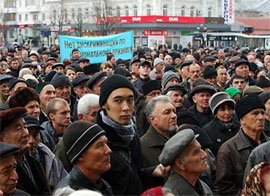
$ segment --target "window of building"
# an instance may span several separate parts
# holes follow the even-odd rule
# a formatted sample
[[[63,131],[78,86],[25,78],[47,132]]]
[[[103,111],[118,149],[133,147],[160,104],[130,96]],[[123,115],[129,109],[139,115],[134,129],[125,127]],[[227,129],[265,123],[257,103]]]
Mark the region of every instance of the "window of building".
[[[42,20],[44,21],[46,16],[45,13],[42,13]]]
[[[28,14],[26,14],[25,17],[25,21],[28,21]]]
[[[151,7],[148,3],[146,7],[147,8],[146,11],[146,15],[151,15]]]
[[[80,8],[78,8],[78,17],[82,17],[82,9]]]
[[[207,13],[208,17],[212,17],[212,10],[210,6],[208,9],[208,15]]]
[[[121,16],[121,11],[119,6],[117,6],[116,11],[116,16]]]
[[[167,5],[164,5],[163,8],[163,15],[166,16],[168,15],[168,9]]]
[[[127,6],[125,6],[125,16],[129,16],[129,7]]]
[[[32,6],[36,4],[36,1],[34,0],[25,0],[25,6],[27,7],[28,6]]]
[[[182,6],[181,9],[181,16],[185,16],[185,6]]]
[[[16,0],[4,0],[4,7],[7,8],[15,8],[16,6]]]
[[[199,17],[201,16],[201,11],[200,10],[196,10],[196,16]]]
[[[193,17],[194,17],[194,9],[193,5],[190,9],[190,16]]]
[[[4,13],[4,16],[3,21],[15,21],[16,19],[16,14],[14,13]]]
[[[33,19],[34,21],[38,20],[38,14],[33,14]]]
[[[20,17],[18,19],[21,23],[22,19],[21,15],[17,16]]]
[[[75,17],[75,11],[73,7],[71,12],[72,14],[72,19],[76,18]]]
[[[135,4],[133,7],[133,15],[136,16],[138,15],[137,8],[137,6]]]
[[[22,1],[20,0],[19,0],[18,4],[19,2],[19,7],[22,7]]]
[[[67,22],[68,18],[68,13],[66,7],[64,10],[64,21]]]
[[[88,16],[89,14],[89,9],[87,8],[85,8],[85,16]]]

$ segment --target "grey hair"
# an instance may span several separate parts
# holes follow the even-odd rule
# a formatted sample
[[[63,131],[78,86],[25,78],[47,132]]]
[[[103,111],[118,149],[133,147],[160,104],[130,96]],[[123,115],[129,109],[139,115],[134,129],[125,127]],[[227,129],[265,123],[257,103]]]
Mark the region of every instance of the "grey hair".
[[[171,103],[171,99],[166,95],[161,95],[153,98],[147,103],[145,111],[147,117],[148,119],[149,115],[153,114],[154,109],[155,111],[156,103],[159,102]]]
[[[168,91],[166,95],[167,96],[169,96],[170,97],[172,93],[172,91]]]
[[[79,114],[82,114],[83,116],[87,116],[90,107],[99,107],[99,96],[95,94],[87,94],[85,95],[79,99],[77,110],[78,115]]]
[[[53,194],[53,196],[68,196],[76,191],[69,186],[65,186],[67,187],[60,188],[56,190]]]
[[[24,68],[20,70],[19,73],[19,78],[23,78],[24,75],[28,74],[32,75],[32,71],[28,68]]]

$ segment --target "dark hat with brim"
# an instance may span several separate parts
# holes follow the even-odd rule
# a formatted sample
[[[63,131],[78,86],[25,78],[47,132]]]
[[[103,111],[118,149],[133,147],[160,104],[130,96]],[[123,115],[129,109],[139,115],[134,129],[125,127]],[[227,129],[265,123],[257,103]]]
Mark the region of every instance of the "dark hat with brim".
[[[40,126],[40,124],[38,120],[38,119],[33,116],[28,114],[29,115],[25,115],[24,118],[24,119],[26,123],[27,128],[35,128],[39,130],[44,130],[44,128]]]
[[[6,157],[15,155],[19,153],[20,151],[19,147],[17,146],[6,143],[0,142],[0,157],[1,159]]]
[[[149,61],[142,61],[139,66],[148,65],[151,69],[151,65]]]
[[[137,59],[133,59],[130,63],[131,66],[133,63],[140,62],[138,63],[142,62],[140,60],[136,58]]]
[[[178,90],[182,92],[182,93],[184,96],[187,92],[186,88],[182,85],[180,84],[172,84],[168,86],[164,92],[164,96],[165,95],[170,91],[174,90]]]
[[[236,68],[241,65],[245,64],[246,65],[249,67],[249,62],[247,60],[239,59],[241,60],[237,60],[235,64],[235,68]]]
[[[21,117],[23,117],[23,115],[27,112],[25,108],[26,107],[14,107],[16,108],[7,109],[0,112],[0,120],[1,124],[0,128],[1,132],[7,127],[11,125],[15,120]]]
[[[58,72],[53,76],[53,77],[51,81],[51,84],[56,88],[62,87],[64,86],[68,86],[66,85],[70,86],[71,84],[69,79],[65,74]]]
[[[13,78],[13,77],[7,74],[1,74],[0,77],[0,83],[5,82],[3,81],[8,81]]]
[[[95,72],[99,72],[100,68],[100,64],[95,63],[97,64],[92,64],[88,65],[83,68],[83,72],[87,75],[91,75],[97,73]]]
[[[193,88],[190,95],[191,97],[195,95],[196,93],[205,92],[209,92],[212,96],[215,92],[216,94],[216,90],[212,85],[208,85],[202,84],[204,85],[199,85]]]
[[[119,67],[114,70],[114,74],[117,74],[122,75],[126,77],[132,77],[131,73],[127,70],[120,67]]]
[[[145,96],[146,95],[154,90],[160,90],[161,88],[159,81],[155,80],[152,80],[148,81],[144,84],[142,86],[142,92]]]
[[[90,78],[86,75],[80,75],[76,77],[72,82],[72,86],[75,87],[83,83],[88,81],[89,79]]]
[[[88,84],[88,88],[92,90],[93,90],[93,88],[94,84],[95,84],[101,79],[106,77],[107,76],[107,72],[105,71],[103,71],[101,72],[96,73],[89,79]]]
[[[190,66],[192,63],[192,61],[183,61],[185,62],[181,63],[180,67],[181,69],[186,66]]]
[[[100,137],[106,134],[105,133],[105,132],[99,125],[84,121],[77,121],[73,123],[65,130],[65,132],[63,137],[63,141],[65,148],[65,152],[71,163],[75,164],[77,159],[87,150],[89,146],[90,146]]]
[[[79,59],[77,63],[79,64],[81,62],[90,62],[90,60],[85,58],[80,58],[82,59]]]
[[[264,104],[265,104],[266,100],[267,102],[269,98],[270,100],[270,92],[264,92],[260,94],[259,97]]]
[[[23,62],[26,63],[32,63],[34,61],[30,58],[25,58]]]
[[[185,129],[177,133],[166,142],[162,151],[159,157],[159,160],[162,165],[166,167],[167,166],[173,165],[174,162],[180,155],[181,154],[189,147],[189,145],[193,143],[198,136],[199,135],[195,135],[193,130],[191,129]]]
[[[255,85],[251,86],[247,86],[244,90],[243,93],[243,96],[245,96],[253,94],[257,94],[258,95],[264,92],[265,91],[261,88]]]
[[[25,80],[20,78],[11,78],[13,79],[9,80],[9,89],[12,90],[16,84],[22,82],[26,84],[27,84]]]
[[[208,57],[205,57],[203,61],[206,62],[211,62],[216,61],[216,58],[215,58],[211,56],[206,56]]]
[[[261,88],[265,88],[270,87],[270,80],[263,76],[260,76],[259,80],[257,81],[256,85]]]
[[[209,102],[209,106],[213,114],[215,115],[217,111],[218,107],[225,103],[229,104],[231,108],[233,108],[234,110],[235,101],[230,98],[230,95],[225,92],[219,92],[215,93],[210,99]]]
[[[64,68],[64,64],[60,63],[55,63],[52,65],[52,69],[56,69],[55,68],[60,66],[60,67]]]
[[[55,60],[53,61],[57,62],[57,59],[53,57],[49,57],[47,60],[47,62],[51,60]]]

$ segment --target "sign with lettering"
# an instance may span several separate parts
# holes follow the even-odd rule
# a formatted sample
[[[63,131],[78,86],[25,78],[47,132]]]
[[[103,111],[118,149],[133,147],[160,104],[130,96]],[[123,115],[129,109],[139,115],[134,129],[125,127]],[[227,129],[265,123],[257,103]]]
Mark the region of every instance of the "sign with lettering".
[[[61,61],[63,62],[64,59],[70,59],[72,50],[76,48],[79,50],[79,54],[82,58],[86,58],[90,60],[90,63],[101,63],[106,61],[106,53],[112,53],[116,58],[127,59],[133,59],[133,32],[131,31],[125,33],[107,36],[95,37],[90,38],[65,36],[60,35],[60,47]]]
[[[224,23],[227,24],[234,24],[235,22],[235,0],[223,0],[223,7]]]

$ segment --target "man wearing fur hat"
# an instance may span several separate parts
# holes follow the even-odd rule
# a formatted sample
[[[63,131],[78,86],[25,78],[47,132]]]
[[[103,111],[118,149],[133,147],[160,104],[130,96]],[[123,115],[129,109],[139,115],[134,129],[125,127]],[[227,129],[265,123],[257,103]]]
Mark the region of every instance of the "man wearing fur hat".
[[[250,95],[243,98],[236,103],[235,109],[238,119],[240,119],[241,127],[239,131],[234,137],[230,139],[221,146],[217,155],[217,173],[216,177],[218,189],[218,194],[223,195],[239,195],[242,189],[244,172],[248,158],[252,150],[259,145],[267,141],[268,139],[263,132],[264,127],[265,119],[264,115],[265,109],[264,105],[257,95]]]
[[[108,181],[116,195],[139,195],[144,191],[144,187],[151,187],[155,181],[154,176],[165,176],[165,171],[164,167],[160,165],[154,168],[150,168],[146,170],[142,171],[142,162],[141,145],[136,127],[132,119],[134,110],[136,91],[133,85],[123,76],[116,74],[108,77],[101,85],[100,96],[99,103],[102,109],[98,113],[96,119],[96,123],[104,129],[107,135],[109,142],[108,144],[112,151],[111,158],[111,169],[103,175],[104,179]]]
[[[180,131],[166,142],[161,154],[159,157],[160,163],[166,166],[172,166],[172,170],[173,170],[164,186],[163,187],[170,190],[174,195],[181,195],[185,196],[194,195],[214,195],[208,185],[199,179],[199,177],[202,173],[207,171],[210,168],[206,160],[207,156],[206,152],[202,149],[200,143],[195,139],[198,137],[191,128],[189,128]]]

